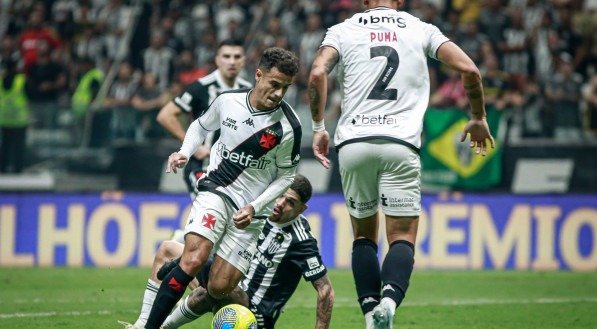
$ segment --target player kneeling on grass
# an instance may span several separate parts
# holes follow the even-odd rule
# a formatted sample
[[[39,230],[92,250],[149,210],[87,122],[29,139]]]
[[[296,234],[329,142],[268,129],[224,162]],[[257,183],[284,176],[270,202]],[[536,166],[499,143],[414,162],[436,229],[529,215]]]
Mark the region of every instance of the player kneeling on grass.
[[[310,183],[303,175],[296,175],[293,183],[283,195],[276,199],[272,213],[268,219],[258,240],[257,252],[252,260],[247,276],[233,291],[226,300],[216,300],[209,296],[206,289],[211,263],[209,262],[202,268],[197,277],[201,285],[192,292],[170,315],[163,324],[162,328],[177,328],[196,319],[205,313],[214,311],[233,301],[248,306],[255,315],[260,329],[273,328],[284,306],[294,292],[302,276],[312,283],[317,292],[317,315],[315,328],[329,328],[334,299],[334,292],[328,277],[326,268],[322,262],[316,239],[312,235],[306,218],[301,215],[307,207],[306,202],[311,198],[312,188]],[[159,248],[156,260],[181,254],[183,245],[173,241],[168,241]],[[168,263],[154,275],[160,280],[176,265],[177,260]]]

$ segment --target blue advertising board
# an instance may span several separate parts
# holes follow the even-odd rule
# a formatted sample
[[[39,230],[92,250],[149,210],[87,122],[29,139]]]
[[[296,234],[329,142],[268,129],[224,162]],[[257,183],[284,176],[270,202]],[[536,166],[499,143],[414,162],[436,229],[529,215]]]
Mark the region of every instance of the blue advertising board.
[[[597,195],[520,196],[489,194],[423,195],[423,213],[420,220],[416,250],[416,267],[423,269],[491,269],[596,271],[597,267]],[[130,194],[112,192],[99,194],[0,194],[0,267],[15,266],[150,266],[159,243],[169,238],[174,230],[184,225],[190,208],[188,194]],[[305,214],[309,219],[313,233],[317,237],[324,260],[329,267],[346,268],[350,266],[352,235],[350,221],[343,198],[340,194],[322,194],[313,197]],[[385,228],[381,220],[380,231],[380,258],[387,250],[383,233]]]

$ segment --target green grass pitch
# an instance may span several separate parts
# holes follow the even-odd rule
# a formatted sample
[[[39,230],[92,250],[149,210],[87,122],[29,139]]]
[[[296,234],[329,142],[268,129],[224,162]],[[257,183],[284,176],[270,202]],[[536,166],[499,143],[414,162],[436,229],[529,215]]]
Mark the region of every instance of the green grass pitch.
[[[410,288],[405,301],[398,311],[394,321],[395,328],[555,328],[597,328],[597,273],[559,272],[469,271],[420,271],[414,272]],[[120,328],[116,320],[135,321],[149,269],[145,268],[0,268],[0,328]],[[331,327],[341,329],[364,328],[364,321],[356,302],[351,272],[347,270],[331,270],[330,276],[335,289],[336,299]],[[303,282],[287,306],[278,323],[277,328],[286,329],[313,328],[315,317],[316,292],[309,283]],[[192,328],[208,328],[211,317],[206,316],[185,327]]]

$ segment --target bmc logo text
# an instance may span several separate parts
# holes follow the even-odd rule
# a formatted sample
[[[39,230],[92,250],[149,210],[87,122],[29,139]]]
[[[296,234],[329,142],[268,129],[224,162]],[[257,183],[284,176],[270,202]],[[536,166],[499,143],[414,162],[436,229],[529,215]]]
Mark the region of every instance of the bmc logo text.
[[[223,143],[219,143],[217,150],[217,154],[223,159],[230,161],[230,162],[239,164],[247,168],[263,169],[267,167],[267,165],[271,163],[271,161],[264,158],[254,159],[252,154],[245,154],[245,152],[238,153],[227,149]]]
[[[406,25],[403,18],[401,17],[383,16],[379,17],[373,16],[369,16],[369,18],[359,17],[359,18],[358,22],[361,24],[366,25],[370,23],[372,24],[383,23],[388,23],[397,24],[395,25],[400,28],[404,28],[407,26]]]

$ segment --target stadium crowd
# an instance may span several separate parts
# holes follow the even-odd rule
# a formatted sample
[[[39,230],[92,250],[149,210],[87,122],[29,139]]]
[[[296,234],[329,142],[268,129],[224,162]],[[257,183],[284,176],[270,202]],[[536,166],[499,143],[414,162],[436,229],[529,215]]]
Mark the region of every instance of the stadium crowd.
[[[214,70],[214,52],[222,39],[233,38],[245,40],[247,55],[244,77],[250,82],[261,52],[267,47],[278,46],[294,51],[300,57],[301,67],[296,83],[288,92],[286,99],[295,107],[303,122],[310,122],[307,82],[310,66],[327,28],[362,9],[362,0],[276,0],[272,1],[226,0],[217,1],[167,0],[24,0],[0,2],[0,72],[2,93],[16,93],[23,102],[11,103],[0,101],[0,107],[18,107],[18,119],[0,115],[3,172],[18,172],[23,169],[22,148],[27,132],[44,131],[65,132],[76,142],[80,141],[86,115],[94,99],[93,110],[108,112],[106,143],[111,145],[122,140],[132,142],[167,137],[167,133],[157,124],[155,118],[160,108],[181,91],[184,86]],[[597,0],[409,0],[405,9],[422,20],[435,24],[450,38],[458,43],[481,69],[487,104],[508,113],[510,138],[552,138],[557,141],[574,142],[594,138],[597,131],[597,33]],[[431,107],[468,109],[465,92],[458,76],[445,69],[436,61],[430,61]],[[326,121],[331,127],[339,112],[340,91],[332,86]],[[305,129],[304,144],[310,145],[310,129]],[[15,83],[17,75],[26,81],[22,87]]]

